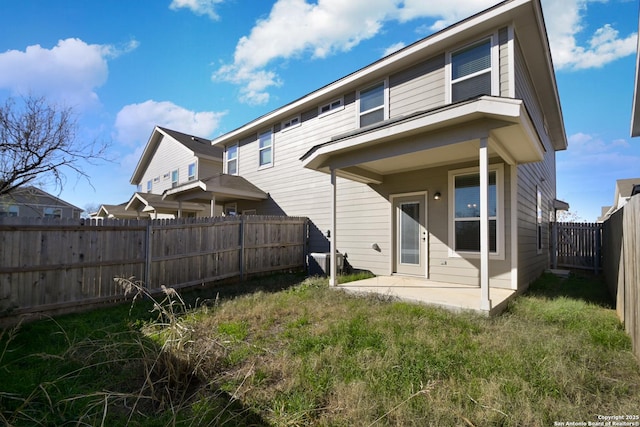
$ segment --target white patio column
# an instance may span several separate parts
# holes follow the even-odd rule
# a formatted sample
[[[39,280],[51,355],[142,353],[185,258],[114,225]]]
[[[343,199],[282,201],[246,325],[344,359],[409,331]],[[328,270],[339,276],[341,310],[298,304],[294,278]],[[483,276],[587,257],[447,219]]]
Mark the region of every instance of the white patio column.
[[[330,271],[329,286],[337,286],[337,263],[336,249],[337,251],[336,242],[336,222],[337,214],[336,216],[337,204],[337,186],[336,173],[335,169],[331,169],[331,199],[330,206],[331,212],[330,235]]]
[[[180,200],[178,200],[178,208],[177,217],[180,218],[182,217],[182,201]]]
[[[213,217],[215,216],[215,206],[216,200],[215,195],[212,194],[211,198],[210,209],[210,216]]]
[[[490,250],[489,241],[489,193],[488,189],[489,183],[488,156],[488,138],[484,137],[480,139],[479,159],[480,191],[480,279],[481,295],[480,308],[487,311],[491,310],[491,302],[489,288],[489,254]]]

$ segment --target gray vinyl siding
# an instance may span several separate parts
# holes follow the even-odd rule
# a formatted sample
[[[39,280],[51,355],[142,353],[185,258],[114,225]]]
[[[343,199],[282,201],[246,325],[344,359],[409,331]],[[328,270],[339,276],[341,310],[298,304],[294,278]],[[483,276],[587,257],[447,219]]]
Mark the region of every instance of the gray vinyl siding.
[[[389,79],[390,93],[390,118],[397,117],[442,106],[445,102],[445,86],[444,53],[421,62],[401,72],[391,75]]]
[[[518,165],[518,222],[519,244],[518,255],[519,259],[518,268],[518,279],[520,286],[526,286],[538,277],[549,265],[550,256],[549,231],[549,221],[553,201],[556,197],[556,166],[555,153],[544,125],[544,117],[534,88],[520,49],[519,43],[515,42],[516,97],[523,100],[545,149],[543,162],[522,165]],[[537,186],[542,192],[542,250],[540,254],[537,246]]]
[[[428,191],[427,218],[429,262],[428,275],[432,280],[472,285],[479,284],[479,257],[455,257],[450,254],[449,230],[452,219],[449,210],[448,171],[477,166],[477,162],[456,164],[385,176],[383,185],[368,185],[337,178],[337,249],[348,256],[348,261],[353,267],[384,275],[393,272],[393,233],[391,195]],[[330,141],[332,137],[355,130],[358,125],[355,90],[347,93],[327,95],[318,106],[343,96],[343,108],[319,116],[317,106],[289,114],[300,114],[302,125],[282,131],[280,121],[268,124],[273,130],[273,167],[259,169],[257,135],[264,127],[247,128],[246,132],[227,144],[238,144],[238,173],[271,196],[265,202],[237,201],[238,210],[256,209],[257,214],[306,216],[311,219],[309,252],[328,252],[330,243],[327,233],[330,227],[330,175],[303,168],[300,159],[310,148]],[[521,58],[510,58],[510,52],[517,49],[506,27],[498,31],[500,96],[522,98],[545,144],[545,161],[538,164],[517,166],[517,181],[512,182],[512,167],[504,163],[502,221],[500,227],[504,235],[501,259],[490,258],[490,284],[495,287],[512,288],[512,220],[517,218],[518,239],[519,281],[528,283],[547,267],[548,252],[537,253],[535,202],[536,184],[540,184],[543,191],[544,216],[547,222],[549,203],[555,196],[555,154],[544,131],[544,120],[541,116],[536,94]],[[446,95],[445,56],[442,52],[388,76],[390,118],[395,118],[445,105]],[[511,195],[518,193],[517,211],[513,213]],[[364,87],[382,79],[378,77],[359,86]],[[548,248],[548,235],[545,230],[543,247]],[[509,88],[512,78],[517,93],[511,93]],[[441,200],[433,200],[434,192],[441,192]],[[492,158],[491,163],[502,163],[502,159]],[[372,249],[376,244],[381,250]]]
[[[197,157],[193,155],[191,151],[178,142],[168,137],[164,136],[158,145],[153,157],[143,175],[140,183],[141,187],[141,192],[147,192],[147,184],[148,180],[152,181],[152,193],[159,194],[172,187],[171,176],[171,172],[177,168],[179,172],[179,184],[188,182],[188,166],[190,163],[197,162]],[[153,182],[157,178],[159,182]],[[167,172],[169,176],[165,178]]]

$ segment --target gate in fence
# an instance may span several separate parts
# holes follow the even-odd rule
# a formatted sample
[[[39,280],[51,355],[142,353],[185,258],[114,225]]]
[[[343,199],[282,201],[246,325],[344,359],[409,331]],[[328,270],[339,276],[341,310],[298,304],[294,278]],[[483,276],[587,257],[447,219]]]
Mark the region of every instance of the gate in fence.
[[[552,223],[552,240],[553,244],[552,253],[552,263],[554,268],[560,267],[592,270],[597,273],[601,268],[602,224],[596,223],[564,223]]]

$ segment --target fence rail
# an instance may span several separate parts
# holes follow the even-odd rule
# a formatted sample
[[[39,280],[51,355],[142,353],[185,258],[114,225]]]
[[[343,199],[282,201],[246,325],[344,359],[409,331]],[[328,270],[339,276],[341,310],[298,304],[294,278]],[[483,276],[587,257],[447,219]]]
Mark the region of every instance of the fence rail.
[[[604,270],[605,279],[610,290],[616,301],[616,308],[619,318],[623,321],[625,330],[631,337],[634,355],[640,360],[640,257],[639,249],[640,245],[640,196],[633,196],[625,206],[616,212],[604,223],[603,236]]]
[[[124,298],[123,292],[114,281],[114,277],[133,277],[143,281],[152,292],[164,285],[180,288],[235,277],[240,277],[273,271],[303,268],[306,262],[307,218],[251,216],[227,217],[145,221],[141,220],[53,220],[14,218],[0,218],[0,316],[68,309]]]

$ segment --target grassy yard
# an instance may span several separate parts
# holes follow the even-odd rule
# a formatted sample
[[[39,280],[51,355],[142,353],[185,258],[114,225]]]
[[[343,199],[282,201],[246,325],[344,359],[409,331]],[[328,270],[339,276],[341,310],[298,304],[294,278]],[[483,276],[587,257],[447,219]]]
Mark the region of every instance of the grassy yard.
[[[489,319],[472,313],[456,314],[440,309],[392,301],[384,297],[356,297],[328,288],[326,280],[280,275],[248,282],[237,295],[196,293],[169,296],[154,307],[149,298],[127,305],[39,321],[4,331],[0,340],[0,423],[19,426],[105,425],[158,426],[249,425],[414,426],[553,426],[555,422],[596,422],[598,415],[637,415],[640,411],[640,368],[630,351],[630,341],[618,321],[603,284],[590,276],[573,276],[565,281],[549,274],[542,277],[501,316]]]

